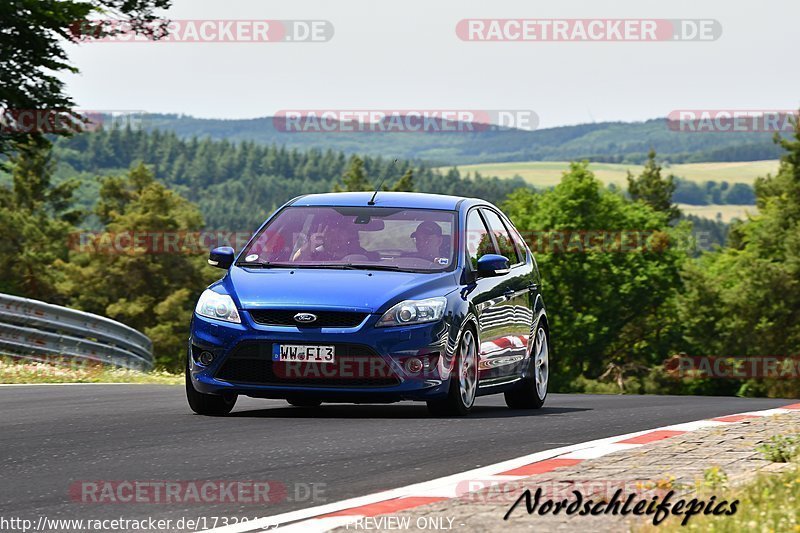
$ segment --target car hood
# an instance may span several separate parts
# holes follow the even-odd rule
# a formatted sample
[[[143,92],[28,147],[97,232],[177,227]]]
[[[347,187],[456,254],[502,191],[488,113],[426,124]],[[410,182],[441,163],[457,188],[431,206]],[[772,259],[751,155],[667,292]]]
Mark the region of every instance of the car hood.
[[[382,312],[395,303],[404,299],[443,296],[457,288],[455,272],[431,273],[426,274],[402,272],[357,270],[268,268],[264,269],[249,269],[233,266],[223,283],[242,309],[273,308],[334,309],[368,312]]]

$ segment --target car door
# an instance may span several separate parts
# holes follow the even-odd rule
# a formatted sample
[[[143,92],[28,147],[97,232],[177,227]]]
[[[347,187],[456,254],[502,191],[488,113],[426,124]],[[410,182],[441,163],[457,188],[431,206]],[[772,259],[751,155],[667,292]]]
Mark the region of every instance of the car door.
[[[498,349],[498,345],[510,319],[513,319],[513,310],[505,306],[504,283],[506,276],[493,277],[473,278],[473,282],[470,286],[471,298],[475,306],[479,328],[479,368],[480,382],[482,386],[490,385],[494,381],[501,380],[509,371],[503,363],[504,352]],[[473,208],[467,215],[466,233],[465,237],[467,265],[474,277],[478,258],[486,254],[494,254],[499,253],[492,235],[484,221],[479,209]]]
[[[503,301],[497,305],[498,317],[502,317],[502,326],[494,335],[493,346],[497,353],[492,356],[499,369],[498,376],[518,376],[525,362],[532,321],[530,279],[531,268],[527,263],[527,255],[520,252],[513,239],[509,227],[510,225],[501,214],[490,208],[481,208],[483,217],[492,235],[498,252],[509,260],[510,272],[502,278],[501,285]]]

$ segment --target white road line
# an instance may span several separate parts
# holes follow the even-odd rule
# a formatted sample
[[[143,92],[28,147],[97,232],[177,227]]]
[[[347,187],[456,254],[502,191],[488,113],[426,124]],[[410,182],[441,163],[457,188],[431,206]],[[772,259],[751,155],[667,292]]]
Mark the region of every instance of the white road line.
[[[525,478],[529,476],[507,475],[491,475],[484,476],[479,479],[471,479],[468,481],[462,481],[458,483],[452,483],[428,489],[422,496],[431,497],[454,498],[464,495],[465,493],[472,492],[504,483],[516,481]]]
[[[668,426],[659,429],[671,431],[682,431],[689,432],[708,427],[721,426],[729,425],[729,422],[716,421],[712,420],[700,420],[696,421]]]
[[[796,412],[797,410],[778,408],[773,408],[775,409],[770,409],[758,411],[754,411],[742,413],[738,413],[737,415],[728,415],[731,416],[743,415],[752,416],[770,416],[792,412]]]
[[[613,453],[643,446],[643,444],[639,444],[619,443],[615,442],[602,446],[597,446],[573,452],[560,456],[560,458],[567,459],[578,459],[582,460],[598,458]]]

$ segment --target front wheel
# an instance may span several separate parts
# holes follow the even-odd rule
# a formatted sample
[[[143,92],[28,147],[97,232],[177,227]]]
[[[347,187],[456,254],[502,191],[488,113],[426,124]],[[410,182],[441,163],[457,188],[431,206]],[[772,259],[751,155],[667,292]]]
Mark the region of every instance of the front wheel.
[[[237,394],[216,395],[204,394],[197,391],[192,384],[191,379],[188,360],[185,371],[185,377],[186,395],[190,408],[196,413],[201,415],[220,416],[228,414],[233,408],[237,399]]]
[[[546,398],[549,378],[549,364],[550,342],[546,327],[541,324],[537,327],[532,353],[529,362],[531,366],[529,375],[521,381],[517,387],[505,393],[505,399],[508,407],[514,409],[537,409],[542,407]]]
[[[471,329],[467,328],[463,330],[450,379],[450,386],[446,399],[428,401],[427,405],[430,412],[435,415],[444,415],[465,416],[471,409],[475,400],[478,384],[478,355],[475,337]]]

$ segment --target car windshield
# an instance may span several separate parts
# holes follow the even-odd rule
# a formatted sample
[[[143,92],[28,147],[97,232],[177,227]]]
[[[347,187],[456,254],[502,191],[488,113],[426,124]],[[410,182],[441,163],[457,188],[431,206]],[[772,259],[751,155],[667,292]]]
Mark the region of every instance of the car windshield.
[[[312,268],[317,267],[379,269],[424,272],[448,270],[454,263],[454,233],[456,216],[454,211],[379,207],[291,207],[283,209],[273,220],[258,233],[239,257],[239,266]]]

